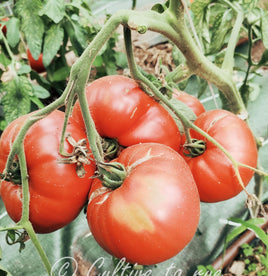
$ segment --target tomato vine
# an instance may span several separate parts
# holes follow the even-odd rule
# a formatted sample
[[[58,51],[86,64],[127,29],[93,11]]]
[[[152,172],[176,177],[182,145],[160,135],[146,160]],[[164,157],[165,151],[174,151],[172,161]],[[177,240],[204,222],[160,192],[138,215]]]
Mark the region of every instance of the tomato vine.
[[[217,86],[227,100],[231,111],[244,119],[247,119],[247,109],[232,77],[234,63],[233,58],[236,45],[244,18],[243,10],[236,7],[228,1],[224,0],[237,14],[236,20],[230,36],[221,68],[212,63],[204,54],[194,39],[185,21],[185,1],[169,0],[169,6],[159,13],[155,11],[145,11],[125,10],[117,12],[110,17],[95,37],[72,67],[67,85],[61,96],[50,104],[31,115],[21,129],[13,144],[3,173],[4,177],[13,162],[15,156],[18,156],[20,167],[22,184],[23,204],[21,221],[11,227],[0,229],[2,231],[10,229],[25,229],[36,247],[49,274],[52,270],[47,257],[39,243],[29,219],[29,188],[27,167],[23,143],[26,133],[32,125],[60,107],[65,107],[65,118],[59,151],[62,156],[66,155],[63,144],[66,138],[66,130],[75,98],[78,98],[86,128],[87,136],[97,167],[97,176],[103,181],[105,186],[115,188],[120,186],[126,174],[125,167],[121,164],[116,162],[105,164],[102,139],[97,131],[88,107],[85,92],[92,66],[99,52],[120,24],[124,26],[124,38],[129,67],[133,78],[138,82],[145,91],[168,110],[174,116],[178,118],[182,125],[185,133],[188,145],[194,142],[189,133],[189,129],[193,129],[215,145],[227,156],[234,166],[235,173],[243,189],[251,200],[252,196],[245,188],[239,172],[239,167],[246,167],[261,175],[268,175],[260,170],[238,162],[233,157],[225,148],[208,134],[193,123],[195,117],[185,105],[181,104],[185,112],[178,109],[176,104],[166,96],[147,78],[141,72],[135,62],[132,46],[131,32],[136,31],[141,34],[151,30],[167,37],[182,53],[186,60],[186,65],[180,65],[171,73],[166,76],[166,89],[172,89],[172,84],[188,78],[192,75],[196,75]],[[191,113],[191,120],[186,116],[186,112]]]

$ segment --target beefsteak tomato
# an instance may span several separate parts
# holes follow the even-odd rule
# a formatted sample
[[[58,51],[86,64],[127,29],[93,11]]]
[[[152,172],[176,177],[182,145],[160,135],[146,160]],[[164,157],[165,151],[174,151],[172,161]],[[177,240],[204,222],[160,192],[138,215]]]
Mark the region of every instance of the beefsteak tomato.
[[[195,157],[191,157],[183,155],[191,170],[199,191],[201,201],[208,202],[216,202],[226,200],[232,198],[242,191],[242,187],[239,182],[235,174],[234,167],[229,158],[216,146],[210,141],[196,131],[191,129],[190,132],[191,137],[198,140],[202,140],[206,143],[206,148],[203,154]],[[233,157],[238,162],[254,167],[256,167],[258,155],[255,140],[253,135],[247,124],[241,119],[231,112],[224,110],[212,110],[201,114],[195,121],[195,125],[207,133],[225,148]],[[254,173],[251,169],[239,166],[239,171],[245,187],[248,184]]]
[[[86,95],[89,109],[99,134],[103,137],[116,138],[121,146],[129,146],[135,144],[149,142],[155,142],[164,144],[169,146],[176,150],[180,147],[181,136],[177,126],[171,115],[158,103],[152,98],[145,94],[145,93],[134,80],[124,76],[114,75],[116,76],[107,76],[96,80],[87,86],[86,91]],[[73,117],[79,124],[84,126],[81,110],[79,103],[74,104],[73,113]]]
[[[76,170],[76,164],[66,164],[59,161],[63,158],[59,153],[60,137],[64,119],[64,113],[59,111],[54,111],[51,114],[37,122],[28,130],[24,140],[24,144],[29,180],[30,204],[30,220],[34,228],[37,233],[46,233],[54,231],[70,223],[79,213],[86,202],[88,193],[92,182],[91,177],[94,173],[95,167],[94,161],[84,167],[86,173],[83,178],[78,177]],[[3,180],[0,189],[2,199],[9,215],[16,223],[20,220],[22,212],[22,189],[21,185]],[[3,132],[0,141],[0,172],[3,172],[13,142],[22,126],[29,116],[29,113],[13,121]],[[67,130],[75,141],[86,138],[84,131],[74,122],[69,122]],[[73,146],[66,140],[64,144],[65,149],[69,154],[74,150]]]
[[[89,196],[89,202],[87,210],[87,217],[90,229],[97,242],[108,252],[118,258],[126,258],[127,262],[148,265],[156,264],[168,259],[175,255],[187,245],[195,234],[198,225],[200,213],[200,204],[198,192],[190,170],[183,158],[171,148],[157,143],[145,143],[131,146],[123,150],[116,161],[126,166],[127,175],[123,183],[119,188],[112,190],[103,187],[99,179],[94,179]]]

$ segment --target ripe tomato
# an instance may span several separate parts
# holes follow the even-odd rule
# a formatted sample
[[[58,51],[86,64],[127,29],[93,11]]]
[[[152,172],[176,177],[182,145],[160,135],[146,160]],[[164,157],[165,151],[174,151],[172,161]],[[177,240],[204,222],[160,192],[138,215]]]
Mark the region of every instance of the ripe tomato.
[[[168,145],[178,151],[180,144],[180,133],[176,124],[169,113],[163,107],[150,97],[144,93],[134,80],[123,76],[106,76],[92,82],[86,89],[86,95],[89,108],[99,134],[103,137],[116,138],[121,146],[128,146],[142,142],[156,142]],[[84,125],[79,103],[74,104],[73,117],[80,125]]]
[[[38,60],[35,60],[32,55],[29,49],[27,49],[27,55],[29,63],[32,69],[39,73],[41,73],[45,71],[46,70],[43,64],[43,56],[42,52],[39,56]]]
[[[199,100],[199,99],[192,95],[182,91],[178,92],[180,91],[175,90],[173,94],[172,94],[174,98],[175,98],[181,101],[186,104],[186,105],[192,109],[196,116],[198,116],[202,113],[206,111],[204,106],[203,105]]]
[[[92,182],[90,177],[94,174],[95,166],[93,163],[84,166],[86,173],[85,178],[79,178],[76,173],[76,164],[67,164],[59,163],[59,159],[63,158],[59,153],[59,147],[61,131],[64,119],[64,113],[59,111],[55,111],[48,116],[35,123],[29,130],[26,135],[24,142],[24,146],[27,164],[29,179],[30,203],[30,219],[36,232],[41,233],[47,233],[58,229],[68,224],[78,215],[86,201],[89,190]],[[0,189],[3,202],[10,217],[16,222],[20,221],[22,208],[22,192],[21,185],[6,181],[2,181]],[[0,172],[3,172],[12,144],[24,122],[25,122],[29,115],[25,115],[15,120],[6,128],[2,134],[0,142],[0,149],[1,153],[0,162]],[[68,124],[67,131],[76,141],[86,138],[83,130],[74,122]],[[66,140],[64,145],[67,152],[72,152],[73,146]]]
[[[126,166],[127,176],[119,188],[112,190],[102,187],[100,180],[95,179],[92,184],[87,211],[87,217],[90,229],[97,242],[108,252],[120,259],[125,257],[128,262],[149,265],[155,264],[168,259],[175,255],[187,245],[195,234],[198,225],[200,213],[200,204],[198,192],[190,170],[186,163],[180,155],[169,147],[155,143],[145,143],[131,146],[123,150],[116,160]]]
[[[204,153],[196,157],[187,157],[183,155],[191,170],[197,185],[199,192],[201,201],[210,202],[216,202],[226,200],[232,198],[243,190],[235,174],[233,165],[227,156],[211,142],[195,131],[191,129],[190,133],[192,138],[205,141],[206,145],[206,149]],[[245,122],[231,112],[223,110],[211,110],[200,115],[195,121],[195,125],[202,129],[222,145],[233,157],[238,162],[254,167],[256,167],[258,155],[254,137],[251,131]],[[239,167],[239,171],[245,186],[248,184],[253,175],[253,171],[247,168]]]
[[[7,28],[5,24],[2,29],[3,34],[6,36],[7,30]],[[1,21],[7,21],[10,19],[7,17],[3,18],[2,17]],[[2,26],[1,22],[0,24],[0,28]]]

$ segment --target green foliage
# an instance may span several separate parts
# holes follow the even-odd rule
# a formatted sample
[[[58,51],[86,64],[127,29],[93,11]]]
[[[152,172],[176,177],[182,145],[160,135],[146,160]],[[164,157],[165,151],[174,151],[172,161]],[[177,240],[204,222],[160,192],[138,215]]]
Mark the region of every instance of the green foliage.
[[[72,51],[78,58],[102,27],[93,15],[90,8],[85,0],[59,1],[45,0],[47,1],[35,0],[31,1],[25,0],[17,0],[13,10],[14,13],[5,24],[7,27],[7,33],[6,37],[0,37],[0,131],[4,129],[6,125],[16,118],[31,111],[42,107],[60,95],[66,86],[66,81],[70,73],[70,66],[67,62],[66,55]],[[96,77],[111,74],[116,74],[116,69],[127,67],[127,62],[125,54],[115,51],[114,48],[118,40],[118,34],[114,33],[100,52],[94,64],[97,72]],[[29,49],[33,57],[37,60],[41,53],[43,54],[42,61],[47,73],[43,76],[32,70],[25,59],[26,55],[26,49]]]

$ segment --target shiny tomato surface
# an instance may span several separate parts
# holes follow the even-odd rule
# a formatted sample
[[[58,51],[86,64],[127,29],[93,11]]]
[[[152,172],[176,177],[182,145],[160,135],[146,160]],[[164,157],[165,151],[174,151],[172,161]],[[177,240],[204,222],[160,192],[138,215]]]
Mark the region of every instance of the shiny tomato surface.
[[[200,204],[198,192],[190,170],[186,163],[180,155],[169,147],[161,144],[151,143],[144,143],[131,146],[125,149],[116,160],[126,166],[127,176],[119,188],[112,190],[102,187],[100,180],[94,179],[89,196],[89,202],[87,210],[87,218],[92,234],[100,245],[107,251],[118,258],[126,258],[127,262],[148,265],[156,264],[172,257],[182,250],[190,242],[196,231],[200,214]]]
[[[181,137],[177,125],[169,113],[158,103],[152,98],[145,94],[134,80],[123,76],[115,75],[117,76],[107,76],[96,80],[89,84],[86,89],[86,94],[88,106],[98,131],[101,136],[117,139],[122,146],[128,146],[140,143],[151,142],[161,143],[169,146],[176,150],[179,150]],[[74,104],[73,117],[80,125],[84,126],[84,124],[79,103]]]
[[[199,192],[201,201],[210,202],[216,202],[226,200],[232,198],[242,191],[242,187],[239,183],[234,171],[234,167],[229,158],[214,144],[196,131],[190,130],[191,137],[205,142],[206,148],[204,153],[196,157],[187,157],[181,152],[189,166],[196,182]],[[195,125],[207,133],[224,147],[238,163],[239,162],[256,168],[258,155],[255,140],[253,135],[247,124],[242,120],[231,112],[223,110],[212,110],[201,114],[195,121]],[[240,166],[239,171],[245,187],[248,184],[254,173],[253,170]]]
[[[78,177],[76,170],[76,164],[65,164],[59,161],[64,157],[59,154],[60,137],[64,119],[64,113],[59,111],[55,111],[34,124],[28,131],[24,140],[24,144],[29,180],[30,204],[30,220],[36,232],[41,233],[45,233],[54,231],[64,226],[72,221],[79,213],[85,204],[92,180],[91,177],[94,173],[95,169],[95,164],[84,165],[86,173],[83,178]],[[0,190],[2,199],[9,215],[16,223],[21,219],[22,206],[22,186],[8,181],[2,181]],[[0,172],[3,172],[12,145],[19,131],[26,120],[30,115],[28,114],[13,121],[3,132],[0,141]],[[74,122],[69,122],[66,132],[71,134],[75,141],[86,138],[83,130]],[[71,154],[73,147],[68,141],[64,142],[65,150]]]

